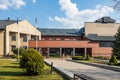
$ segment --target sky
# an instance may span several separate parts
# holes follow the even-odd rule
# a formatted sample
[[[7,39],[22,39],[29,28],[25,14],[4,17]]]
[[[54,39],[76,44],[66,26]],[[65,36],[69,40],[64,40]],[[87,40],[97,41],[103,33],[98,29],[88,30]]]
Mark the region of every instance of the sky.
[[[40,28],[65,28],[76,29],[84,27],[84,22],[92,22],[104,16],[109,16],[117,20],[117,22],[119,22],[118,13],[117,14],[111,6],[112,6],[112,0],[0,0],[0,20],[6,20],[9,16],[11,20],[16,20],[18,16],[19,21],[20,20],[27,20],[34,26]],[[37,23],[35,23],[35,19],[37,16]]]

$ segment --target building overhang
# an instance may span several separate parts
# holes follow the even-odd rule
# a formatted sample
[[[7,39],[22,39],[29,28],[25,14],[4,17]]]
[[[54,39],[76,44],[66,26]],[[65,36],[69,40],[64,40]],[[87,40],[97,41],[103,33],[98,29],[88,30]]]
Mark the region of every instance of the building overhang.
[[[92,41],[115,41],[115,37],[113,36],[98,36],[92,35],[94,36],[90,35],[87,35],[89,36],[85,36],[86,38]]]

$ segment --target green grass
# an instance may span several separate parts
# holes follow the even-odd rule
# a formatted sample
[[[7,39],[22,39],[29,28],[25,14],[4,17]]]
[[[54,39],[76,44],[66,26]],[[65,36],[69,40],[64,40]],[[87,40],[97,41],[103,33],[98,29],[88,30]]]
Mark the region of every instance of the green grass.
[[[104,64],[108,64],[108,62],[100,60],[90,60],[87,62],[95,63]]]
[[[50,67],[46,65],[45,66],[44,74],[43,75],[35,76],[27,76],[23,75],[25,74],[25,69],[23,69],[19,68],[19,62],[14,61],[10,60],[0,60],[0,80],[64,80],[63,77],[54,71],[54,73],[52,74],[50,74]]]

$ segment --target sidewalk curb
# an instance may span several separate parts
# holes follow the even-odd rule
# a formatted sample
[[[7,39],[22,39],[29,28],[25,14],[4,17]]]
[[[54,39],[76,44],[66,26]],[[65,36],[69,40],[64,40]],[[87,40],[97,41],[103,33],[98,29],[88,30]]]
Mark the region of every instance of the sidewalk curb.
[[[120,72],[120,68],[115,66],[111,66],[102,64],[92,63],[80,61],[79,62],[77,61],[72,60],[68,60],[66,61],[76,62],[74,63],[79,63],[92,66],[102,68],[115,71]]]
[[[59,67],[55,65],[54,64],[53,62],[53,68],[62,74],[66,76],[69,80],[73,80],[73,78],[74,74],[70,72]],[[51,62],[46,60],[44,60],[46,64],[51,65]]]

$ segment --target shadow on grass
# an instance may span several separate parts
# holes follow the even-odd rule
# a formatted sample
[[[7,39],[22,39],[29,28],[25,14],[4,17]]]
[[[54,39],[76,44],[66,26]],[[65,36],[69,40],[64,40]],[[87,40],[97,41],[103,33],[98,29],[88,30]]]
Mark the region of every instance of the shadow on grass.
[[[21,68],[18,66],[1,66],[4,68]]]
[[[0,72],[0,76],[21,76],[25,74],[24,72],[2,72],[4,71]]]
[[[19,63],[17,62],[12,63],[10,64],[16,64],[14,65],[18,64],[19,66]]]

